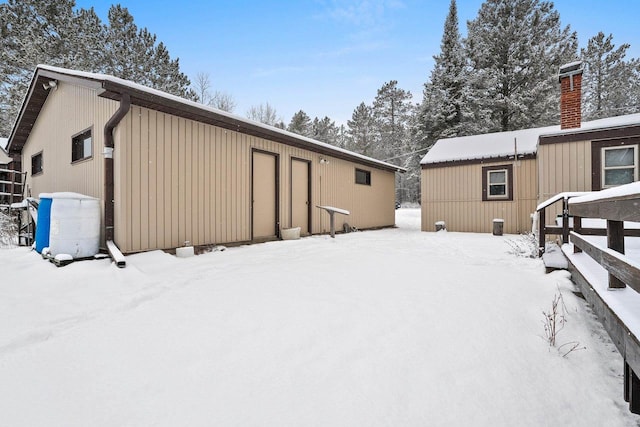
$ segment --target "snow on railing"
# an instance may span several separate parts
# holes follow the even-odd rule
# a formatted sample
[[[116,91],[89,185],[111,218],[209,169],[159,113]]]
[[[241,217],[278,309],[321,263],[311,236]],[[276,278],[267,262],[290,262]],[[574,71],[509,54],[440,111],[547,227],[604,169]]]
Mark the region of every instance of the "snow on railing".
[[[640,316],[637,310],[640,287],[640,263],[625,254],[625,236],[640,236],[636,230],[626,229],[628,221],[640,223],[640,181],[574,198],[568,204],[568,214],[573,215],[574,229],[570,235],[574,253],[571,255],[569,245],[563,249],[572,264],[574,281],[581,287],[581,291],[606,329],[624,360],[624,397],[633,413],[640,414],[640,377],[640,361],[637,356],[640,352]],[[592,239],[586,239],[581,219],[594,217],[606,219],[606,247]],[[613,289],[621,289],[617,292],[608,292]],[[589,257],[581,257],[581,251]]]

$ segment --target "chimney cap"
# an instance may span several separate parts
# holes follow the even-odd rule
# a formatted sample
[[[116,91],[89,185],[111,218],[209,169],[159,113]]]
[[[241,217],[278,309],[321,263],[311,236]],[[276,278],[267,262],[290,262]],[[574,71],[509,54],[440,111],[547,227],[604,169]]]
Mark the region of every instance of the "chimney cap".
[[[583,70],[582,66],[583,62],[581,61],[573,61],[575,62],[568,63],[560,66],[559,73],[559,79],[560,79],[574,75],[582,74]]]

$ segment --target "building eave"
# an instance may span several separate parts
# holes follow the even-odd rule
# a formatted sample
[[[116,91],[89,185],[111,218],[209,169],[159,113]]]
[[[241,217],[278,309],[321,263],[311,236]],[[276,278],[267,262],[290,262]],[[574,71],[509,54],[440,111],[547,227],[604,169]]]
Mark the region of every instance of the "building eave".
[[[98,90],[98,95],[105,98],[120,101],[123,93],[128,93],[131,99],[131,104],[188,119],[284,144],[370,167],[387,171],[404,173],[407,169],[339,148],[331,145],[246,119],[150,88],[107,75],[81,72],[46,66],[38,66],[35,71],[24,101],[10,135],[7,150],[10,154],[20,154],[27,140],[51,89],[46,89],[43,85],[53,79]]]
[[[574,131],[562,133],[542,135],[539,138],[539,145],[544,145],[582,141],[612,139],[636,136],[640,135],[640,124],[635,124],[631,125],[621,125],[617,126],[592,129],[575,129]]]
[[[508,156],[500,156],[469,159],[465,159],[455,160],[421,164],[421,169],[431,169],[458,166],[472,165],[476,164],[480,165],[484,164],[506,162],[514,162],[514,155],[510,155]],[[521,154],[518,154],[518,160],[525,160],[536,159],[536,153],[525,153]]]

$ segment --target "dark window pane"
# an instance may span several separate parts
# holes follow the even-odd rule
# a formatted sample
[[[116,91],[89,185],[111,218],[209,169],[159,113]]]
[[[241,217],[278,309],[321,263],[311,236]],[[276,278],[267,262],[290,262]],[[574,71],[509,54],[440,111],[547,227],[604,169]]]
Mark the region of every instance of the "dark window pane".
[[[489,186],[490,193],[490,196],[506,196],[506,185],[500,184],[494,184]]]
[[[634,182],[634,168],[628,168],[626,169],[614,169],[605,171],[604,184],[606,186],[611,186],[627,184],[633,182]]]
[[[72,162],[88,158],[92,156],[92,140],[91,129],[85,132],[72,138]]]
[[[355,180],[356,184],[371,185],[371,175],[369,171],[359,170],[361,169],[356,169],[355,172]]]
[[[32,157],[31,171],[32,175],[35,175],[43,172],[43,158],[42,153],[38,153]]]

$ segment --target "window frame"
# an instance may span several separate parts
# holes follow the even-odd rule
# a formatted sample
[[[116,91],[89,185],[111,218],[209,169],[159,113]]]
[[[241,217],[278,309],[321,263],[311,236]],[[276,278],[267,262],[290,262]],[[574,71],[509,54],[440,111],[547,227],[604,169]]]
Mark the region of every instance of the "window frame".
[[[482,168],[482,201],[513,201],[513,164],[502,164],[500,165],[486,166]],[[504,171],[506,175],[505,184],[505,195],[495,196],[490,195],[490,185],[491,185],[489,177],[491,172],[499,172]]]
[[[75,134],[71,138],[71,163],[73,164],[92,159],[94,150],[93,147],[94,142],[93,135],[93,126]],[[82,143],[82,149],[83,157],[75,158],[76,150],[75,148],[77,143]],[[86,155],[85,149],[86,147],[85,143],[88,138],[92,139],[89,146],[90,150],[89,155]]]
[[[606,170],[629,169],[633,168],[633,182],[638,181],[639,168],[638,155],[638,144],[623,144],[625,145],[607,146],[601,146],[601,160],[600,169],[601,181],[600,183],[601,189],[611,188],[623,184],[613,184],[607,185],[605,181],[606,179]],[[631,148],[633,151],[633,165],[629,166],[616,166],[606,167],[606,157],[605,153],[608,151],[621,150]]]
[[[623,148],[634,145],[638,146],[638,150],[636,152],[636,162],[640,167],[640,137],[634,136],[629,137],[601,140],[591,140],[591,191],[599,191],[603,189],[603,160],[602,155],[603,153],[602,148],[607,147],[614,147]]]
[[[371,171],[368,171],[363,169],[355,168],[355,184],[371,186]],[[364,178],[364,182],[360,182],[358,178],[359,174],[364,174],[365,180]]]
[[[37,176],[43,174],[44,168],[44,162],[43,151],[41,150],[31,156],[31,176]],[[38,158],[40,159],[39,164],[39,170],[38,170],[34,172],[34,166],[37,165],[33,162]]]

